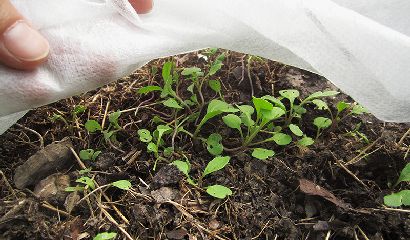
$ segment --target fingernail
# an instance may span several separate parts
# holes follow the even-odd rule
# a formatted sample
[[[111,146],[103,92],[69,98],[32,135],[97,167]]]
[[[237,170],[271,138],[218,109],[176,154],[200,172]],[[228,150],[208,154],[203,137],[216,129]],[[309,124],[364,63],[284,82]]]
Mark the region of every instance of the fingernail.
[[[24,61],[37,61],[43,59],[48,56],[49,50],[49,45],[47,40],[37,31],[31,27],[25,21],[21,20],[15,23],[6,30],[3,35],[3,44],[10,54],[14,56],[16,59]]]
[[[143,14],[147,13],[151,11],[153,7],[153,0],[129,0],[129,2],[132,6],[137,12],[139,14]]]

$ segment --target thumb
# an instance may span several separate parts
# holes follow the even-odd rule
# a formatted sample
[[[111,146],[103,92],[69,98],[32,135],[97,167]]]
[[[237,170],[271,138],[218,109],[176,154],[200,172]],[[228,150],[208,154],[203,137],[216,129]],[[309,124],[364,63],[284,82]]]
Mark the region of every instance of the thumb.
[[[0,62],[1,62],[8,66],[19,69],[28,70],[33,69],[46,60],[49,52],[49,45],[46,39],[36,30],[32,27],[8,0],[0,0]]]

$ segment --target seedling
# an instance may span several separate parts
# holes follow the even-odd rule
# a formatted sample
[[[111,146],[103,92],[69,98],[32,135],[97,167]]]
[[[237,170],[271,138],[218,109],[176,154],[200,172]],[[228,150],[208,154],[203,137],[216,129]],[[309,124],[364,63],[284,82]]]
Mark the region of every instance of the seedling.
[[[223,146],[221,142],[222,141],[222,137],[220,134],[214,133],[210,135],[206,141],[207,147],[208,152],[213,155],[216,156],[220,155],[223,151]]]
[[[361,115],[365,113],[368,113],[368,110],[362,106],[356,103],[354,104],[347,103],[343,101],[339,101],[336,106],[337,110],[336,116],[334,119],[336,122],[337,123],[341,122],[344,119],[349,116],[354,115]],[[342,113],[345,113],[343,117],[342,114]]]
[[[71,119],[72,123],[76,123],[79,124],[75,121],[77,121],[78,117],[80,114],[85,112],[87,108],[85,106],[81,105],[76,105],[71,112]],[[62,121],[71,131],[73,126],[69,124],[67,120],[60,114],[58,114],[54,113],[52,117],[49,117],[50,121],[54,122],[53,123],[59,120]]]
[[[256,158],[261,160],[265,160],[275,155],[275,153],[274,151],[262,148],[255,148],[252,153],[252,156]]]
[[[202,181],[202,178],[206,177],[206,176],[222,169],[229,163],[230,157],[228,156],[218,156],[211,160],[208,164],[204,170],[198,181],[201,185]],[[213,197],[222,199],[230,195],[232,195],[232,191],[228,188],[224,186],[220,185],[213,185],[205,187],[207,193]],[[187,178],[188,183],[195,185],[199,185],[193,181],[189,174],[190,170],[190,164],[187,158],[187,161],[183,161],[179,160],[173,162],[172,164],[174,164]]]
[[[90,160],[95,161],[98,156],[101,152],[102,151],[95,151],[92,149],[84,149],[79,152],[79,156],[81,160]]]
[[[384,196],[384,204],[391,207],[399,207],[403,205],[406,206],[410,206],[410,190],[403,190],[397,193],[393,193],[389,195]],[[408,163],[402,170],[398,179],[394,185],[391,187],[393,188],[397,187],[401,182],[406,182],[410,181],[410,163]]]
[[[104,138],[107,142],[110,141],[116,142],[116,132],[118,132],[121,128],[121,127],[118,122],[119,117],[121,116],[121,111],[117,111],[112,113],[109,116],[109,123],[110,123],[107,129],[103,130],[101,125],[95,120],[89,120],[85,123],[85,127],[87,131],[91,133],[100,132],[103,134]]]
[[[98,234],[92,239],[95,240],[111,240],[116,238],[117,234],[118,233],[112,232],[103,232]]]
[[[145,129],[141,129],[137,132],[139,136],[140,141],[146,143],[147,143],[147,148],[148,152],[153,152],[156,159],[155,162],[153,169],[155,172],[157,163],[160,158],[160,148],[164,146],[162,138],[164,134],[167,134],[171,132],[172,128],[167,125],[158,125],[156,130],[155,130],[152,135],[149,130]],[[169,152],[169,148],[162,148],[165,153]]]
[[[332,124],[332,120],[328,118],[324,117],[317,117],[316,119],[315,117],[313,124],[317,127],[317,131],[316,138],[317,140],[321,134],[323,130],[324,129],[329,128]]]

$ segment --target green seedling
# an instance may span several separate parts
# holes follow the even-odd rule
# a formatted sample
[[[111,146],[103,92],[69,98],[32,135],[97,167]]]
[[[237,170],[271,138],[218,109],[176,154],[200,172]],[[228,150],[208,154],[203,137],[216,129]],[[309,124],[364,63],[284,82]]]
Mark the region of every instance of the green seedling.
[[[265,160],[275,155],[275,153],[274,151],[262,148],[255,148],[252,153],[252,156],[256,158],[261,160]]]
[[[343,101],[339,101],[336,106],[337,111],[335,119],[336,123],[338,123],[340,122],[347,117],[353,115],[361,115],[365,113],[368,113],[368,110],[362,106],[358,104],[353,104],[347,103]],[[342,113],[345,113],[343,117],[342,114]]]
[[[111,240],[116,238],[117,234],[118,233],[112,232],[103,232],[98,234],[92,239],[95,240]]]
[[[218,80],[209,80],[208,83],[209,87],[218,94],[222,101],[224,99],[222,94],[221,91],[221,82]]]
[[[146,143],[147,143],[147,148],[148,152],[150,152],[154,153],[155,158],[156,158],[153,169],[155,172],[158,160],[161,158],[160,153],[160,149],[161,147],[167,156],[170,150],[169,148],[164,148],[163,146],[163,142],[162,138],[164,135],[172,132],[172,128],[167,125],[158,125],[156,130],[155,130],[152,135],[149,130],[145,129],[141,129],[137,132],[139,136],[140,141]]]
[[[238,109],[235,108],[231,105],[223,101],[214,99],[209,103],[206,114],[205,115],[197,126],[197,127],[193,135],[195,138],[200,131],[203,125],[212,118],[223,113],[229,113],[238,112]]]
[[[368,144],[370,142],[366,135],[363,133],[359,131],[361,127],[362,123],[357,123],[359,124],[356,124],[354,129],[353,130],[348,132],[345,134],[343,135],[349,135],[355,138],[356,138],[357,141],[358,139],[363,141],[364,142]]]
[[[85,127],[88,132],[92,133],[99,132],[103,134],[105,141],[109,141],[116,142],[116,132],[118,132],[121,128],[121,127],[118,122],[119,117],[121,116],[121,111],[117,111],[110,114],[109,115],[109,124],[108,128],[104,130],[100,124],[95,120],[89,120],[85,123]]]
[[[213,155],[216,156],[221,155],[223,151],[223,146],[221,142],[222,141],[222,137],[220,134],[214,133],[210,135],[206,141],[207,147],[208,152]]]
[[[391,207],[399,207],[403,205],[406,206],[410,206],[410,190],[403,190],[397,193],[393,193],[389,195],[384,196],[384,204]],[[408,163],[402,170],[398,179],[396,182],[392,187],[393,188],[397,187],[401,182],[409,182],[410,180],[410,163]]]
[[[95,161],[98,156],[101,152],[102,151],[95,151],[92,149],[84,149],[79,152],[79,156],[81,160],[90,160]]]
[[[204,170],[199,178],[199,183],[202,183],[202,178],[206,177],[206,176],[222,169],[229,163],[230,157],[228,156],[218,156],[211,160],[208,164]],[[222,199],[230,195],[232,195],[232,191],[228,188],[224,186],[220,185],[213,185],[205,187],[207,193],[213,197]],[[188,183],[195,185],[199,185],[193,181],[189,174],[190,168],[190,164],[187,158],[187,161],[182,161],[178,160],[173,162],[173,163],[187,178]]]
[[[76,105],[71,112],[71,121],[73,124],[76,123],[78,124],[77,119],[80,114],[85,112],[87,108],[85,106],[81,105]],[[69,124],[67,120],[60,114],[58,114],[54,113],[52,117],[49,117],[50,121],[54,122],[53,123],[57,121],[62,121],[71,131],[73,128],[73,126]]]
[[[321,134],[323,130],[324,129],[329,128],[332,124],[332,120],[328,118],[324,117],[317,117],[316,119],[315,117],[313,124],[317,127],[317,131],[316,138],[317,140]]]
[[[119,180],[114,182],[113,183],[112,181],[111,186],[113,186],[122,190],[128,190],[130,189],[132,185],[130,181],[128,180]]]

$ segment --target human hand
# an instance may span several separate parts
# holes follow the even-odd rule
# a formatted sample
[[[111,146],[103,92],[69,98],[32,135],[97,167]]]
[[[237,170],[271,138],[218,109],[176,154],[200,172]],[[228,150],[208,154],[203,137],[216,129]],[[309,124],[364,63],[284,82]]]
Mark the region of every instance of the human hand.
[[[0,62],[10,67],[23,70],[30,70],[34,69],[47,60],[50,49],[48,42],[37,30],[32,27],[28,20],[24,18],[10,2],[9,0],[0,0]],[[143,14],[149,12],[152,8],[153,0],[129,0],[130,3],[138,13]]]

